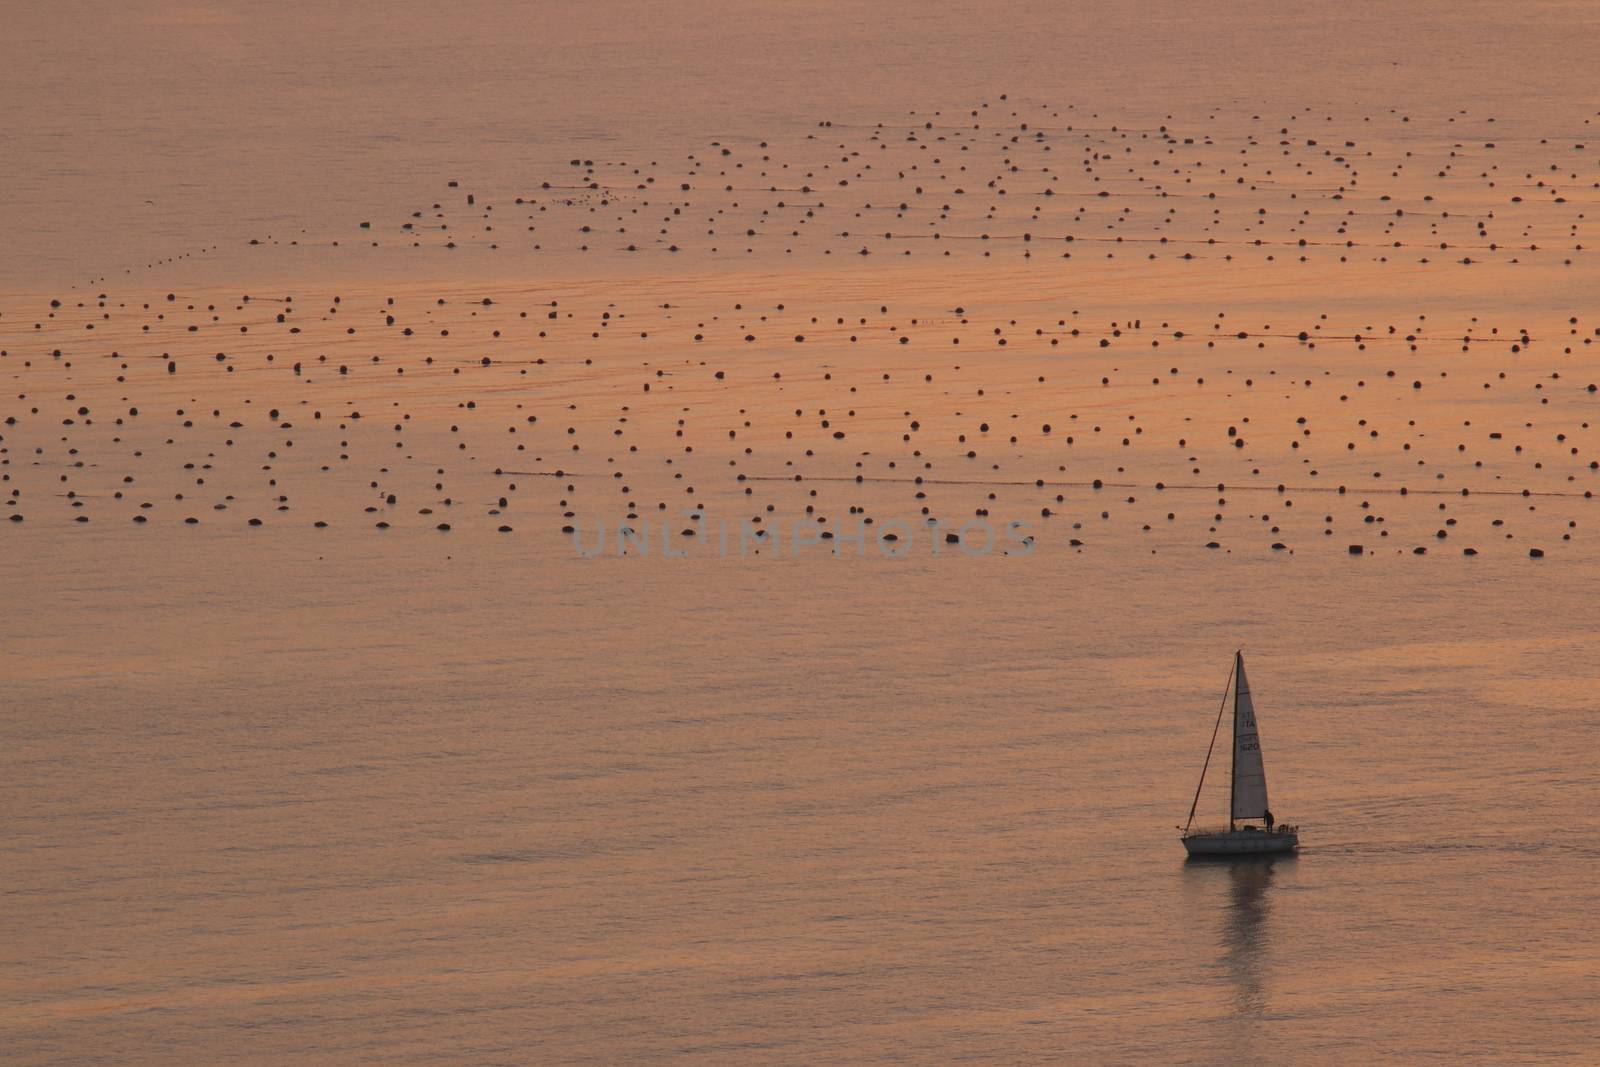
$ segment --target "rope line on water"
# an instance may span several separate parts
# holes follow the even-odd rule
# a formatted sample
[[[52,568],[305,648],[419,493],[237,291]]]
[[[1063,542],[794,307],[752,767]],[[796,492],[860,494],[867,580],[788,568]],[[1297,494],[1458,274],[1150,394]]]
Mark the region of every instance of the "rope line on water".
[[[1593,499],[1593,491],[1546,491],[1503,489],[1449,489],[1397,487],[1375,487],[1358,492],[1346,486],[1203,484],[1148,483],[1068,480],[945,479],[924,477],[742,474],[738,480],[750,482],[782,482],[879,483],[946,486],[1055,488],[1122,489],[1169,491],[1308,493],[1347,495],[1426,496],[1553,498]],[[610,477],[589,472],[565,471],[528,471],[496,469],[494,474],[536,477],[569,478]]]

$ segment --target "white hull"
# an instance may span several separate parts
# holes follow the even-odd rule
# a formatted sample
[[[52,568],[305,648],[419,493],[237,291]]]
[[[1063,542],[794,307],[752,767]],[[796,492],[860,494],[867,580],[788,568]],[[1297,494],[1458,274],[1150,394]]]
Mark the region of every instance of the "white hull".
[[[1272,832],[1257,830],[1240,830],[1192,834],[1181,838],[1185,848],[1190,855],[1243,855],[1288,852],[1298,847],[1298,835],[1294,832]]]

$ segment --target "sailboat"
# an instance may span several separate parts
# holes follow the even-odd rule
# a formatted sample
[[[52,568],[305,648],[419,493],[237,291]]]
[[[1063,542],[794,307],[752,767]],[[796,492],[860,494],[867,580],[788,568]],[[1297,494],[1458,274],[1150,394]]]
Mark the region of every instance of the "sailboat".
[[[1262,752],[1256,717],[1245,672],[1241,652],[1237,652],[1228,684],[1233,696],[1233,743],[1228,828],[1194,828],[1195,814],[1223,716],[1228,706],[1226,689],[1186,826],[1182,827],[1182,842],[1189,855],[1238,855],[1287,852],[1299,847],[1298,827],[1276,822],[1269,808]]]

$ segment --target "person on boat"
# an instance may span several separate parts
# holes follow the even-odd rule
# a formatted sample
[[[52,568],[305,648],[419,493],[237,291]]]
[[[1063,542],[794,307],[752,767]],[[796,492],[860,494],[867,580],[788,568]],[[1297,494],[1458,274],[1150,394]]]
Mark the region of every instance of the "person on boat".
[[[1275,820],[1273,815],[1270,810],[1264,810],[1264,814],[1263,817],[1266,829],[1271,832],[1275,824]]]

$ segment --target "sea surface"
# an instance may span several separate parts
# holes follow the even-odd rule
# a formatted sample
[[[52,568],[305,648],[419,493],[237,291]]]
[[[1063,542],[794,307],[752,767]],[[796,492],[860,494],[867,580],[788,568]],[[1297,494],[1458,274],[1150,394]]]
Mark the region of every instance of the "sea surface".
[[[422,4],[34,4],[7,11],[0,46],[0,669],[0,1061],[20,1063],[1591,1063],[1600,1044],[1600,656],[1600,306],[1600,15],[1587,3],[1482,4]],[[1236,648],[1247,660],[1274,814],[1302,828],[1299,854],[1243,863],[1186,862],[1180,842]],[[1198,796],[1198,823],[1225,817],[1226,752]]]

